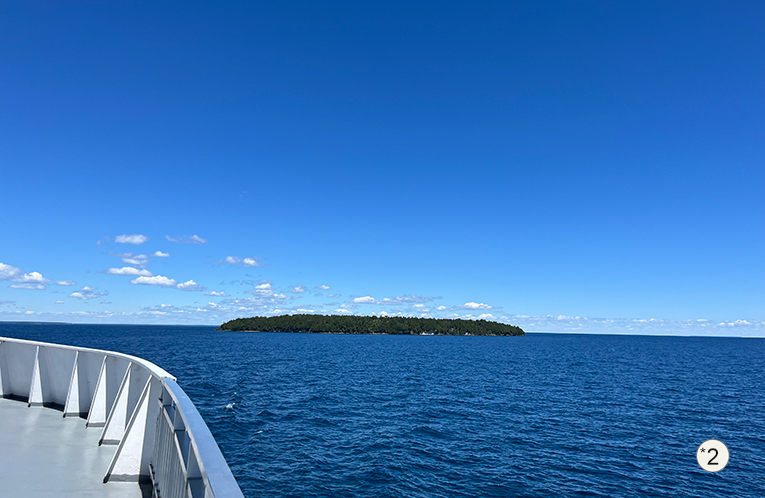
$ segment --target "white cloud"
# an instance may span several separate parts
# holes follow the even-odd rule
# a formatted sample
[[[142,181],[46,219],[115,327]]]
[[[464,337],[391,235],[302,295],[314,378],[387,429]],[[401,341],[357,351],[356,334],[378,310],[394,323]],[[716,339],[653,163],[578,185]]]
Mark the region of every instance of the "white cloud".
[[[744,320],[738,319],[738,320],[727,322],[724,321],[718,324],[717,325],[721,327],[735,327],[740,326],[751,325],[750,321]]]
[[[146,267],[149,263],[151,257],[159,257],[163,258],[171,256],[168,253],[164,253],[160,251],[156,251],[150,255],[144,254],[135,254],[131,252],[123,253],[109,253],[112,255],[120,258],[125,264],[142,267]]]
[[[43,277],[43,275],[38,272],[31,272],[25,273],[20,269],[6,264],[0,263],[0,280],[3,280],[17,282],[24,284],[43,284],[49,282],[50,280]],[[11,285],[12,288],[37,289],[43,290],[46,286],[15,285]]]
[[[139,323],[156,324],[156,323],[197,325],[202,324],[216,325],[235,318],[243,316],[241,311],[231,308],[218,306],[202,305],[178,306],[162,305],[142,309],[134,312],[125,312],[109,311],[109,306],[101,306],[94,310],[31,312],[17,309],[7,310],[0,309],[0,320],[19,320],[19,317],[33,314],[37,320],[46,321],[60,321],[86,323]],[[271,306],[255,313],[271,313]],[[61,310],[61,306],[56,309]]]
[[[209,241],[197,235],[172,237],[168,235],[164,236],[168,241],[176,243],[200,245],[204,244]]]
[[[112,304],[112,302],[107,300],[103,300],[105,301],[102,301],[98,304]]]
[[[218,297],[224,297],[228,295],[223,291],[217,292],[219,291],[209,291],[204,295]]]
[[[596,318],[576,316],[556,315],[503,315],[496,320],[518,326],[529,332],[577,333],[612,334],[670,335],[683,336],[754,336],[765,337],[765,322],[760,323],[743,320],[715,323],[705,319],[696,319],[679,321],[675,320],[650,318],[644,319],[609,318]]]
[[[124,267],[120,268],[111,268],[106,272],[111,275],[134,276],[152,276],[151,272],[145,269],[140,269],[132,267]]]
[[[717,320],[713,321],[696,319],[683,321],[659,319],[634,321],[626,318],[600,318],[574,317],[558,320],[558,315],[500,315],[495,321],[519,326],[528,332],[545,332],[690,336],[765,337],[765,321],[739,319]],[[268,297],[256,296],[242,299],[236,298],[223,298],[219,304],[211,303],[202,305],[174,306],[167,304],[144,308],[134,312],[117,312],[103,306],[94,310],[63,311],[34,311],[35,320],[86,323],[126,323],[210,325],[217,326],[226,321],[245,316],[282,314],[296,311],[282,306],[289,299],[273,296]],[[15,307],[13,301],[0,301],[0,320],[14,321],[26,315],[26,311]],[[342,306],[325,312],[336,314],[353,314],[353,307]],[[453,314],[444,315],[453,318],[477,319],[473,314]],[[397,312],[389,312],[388,316],[402,316]]]
[[[352,299],[351,302],[355,303],[368,304],[373,304],[378,302],[372,297],[370,296],[363,296],[365,297],[360,297]]]
[[[269,293],[253,293],[255,297],[249,298],[226,298],[220,301],[219,305],[233,307],[240,312],[253,312],[257,313],[272,312],[275,308],[282,307],[288,296],[280,294]]]
[[[495,320],[495,316],[489,313],[485,313],[478,316],[477,319],[482,320]]]
[[[126,264],[137,266],[144,267],[149,264],[149,257],[145,254],[134,254],[131,252],[126,253],[110,253],[113,255],[120,258]]]
[[[329,290],[331,289],[330,286],[324,285],[320,285],[315,287],[315,288],[321,290]]]
[[[122,258],[123,263],[131,265],[134,265],[143,267],[147,265],[148,265],[148,259],[144,258],[141,257],[145,255],[137,255],[137,257],[132,258],[128,257],[126,258]]]
[[[292,289],[287,291],[287,292],[292,293],[303,293],[307,290],[305,286],[301,285],[297,285]]]
[[[49,282],[50,280],[45,278],[38,272],[29,272],[17,277],[13,279],[13,281],[27,283],[36,283],[40,284]]]
[[[64,304],[64,301],[60,300],[56,300],[54,304]]]
[[[9,288],[17,289],[38,290],[45,290],[46,286],[40,284],[26,283],[20,283],[16,284],[13,284],[9,285]]]
[[[78,299],[83,300],[88,300],[108,295],[108,292],[95,292],[96,288],[87,286],[83,286],[79,291],[72,292],[69,297]]]
[[[314,313],[315,311],[316,310],[310,309],[297,308],[299,309],[294,310],[301,313]]]
[[[125,234],[126,235],[119,235],[115,237],[115,242],[125,244],[140,245],[144,243],[150,239],[148,237],[140,234],[133,234],[129,235]]]
[[[341,294],[327,294],[327,297],[334,298],[341,297]]]
[[[256,296],[267,297],[272,297],[284,300],[288,297],[283,294],[278,294],[274,293],[272,289],[272,285],[270,281],[262,281],[254,287],[256,288],[245,291],[247,293],[252,294]]]
[[[206,287],[196,283],[193,279],[183,283],[178,284],[177,289],[184,291],[202,291],[206,290]]]
[[[0,280],[11,280],[22,273],[21,269],[6,264],[0,263]]]
[[[409,303],[423,303],[431,301],[435,298],[431,296],[404,295],[391,298],[384,298],[380,300],[376,300],[370,296],[366,296],[352,299],[351,303],[362,304],[393,305],[399,305]]]
[[[263,262],[257,260],[262,258],[256,258],[248,257],[242,258],[231,256],[225,257],[225,263],[235,265],[241,265],[245,267],[259,267],[263,266]]]
[[[55,285],[64,286],[73,286],[77,284],[73,281],[67,280],[63,281],[55,281],[54,283]]]
[[[447,310],[447,307],[445,306],[439,306],[435,309],[438,311],[442,311]]]
[[[250,298],[239,298],[227,297],[219,302],[219,306],[229,308],[236,312],[240,317],[242,313],[273,313],[277,309],[282,308],[285,302],[289,299],[287,295],[274,292],[271,281],[261,281],[254,288],[244,292],[255,296]]]
[[[434,298],[430,296],[404,295],[393,298],[385,298],[379,302],[382,304],[392,304],[415,303],[424,303],[432,301]]]
[[[461,306],[458,306],[457,309],[467,309],[474,310],[478,309],[483,310],[492,309],[492,306],[482,303],[470,302],[468,302]]]
[[[176,286],[176,281],[164,276],[159,275],[150,277],[145,276],[141,276],[130,280],[130,283],[134,284],[143,285],[153,285],[167,287],[172,287]]]

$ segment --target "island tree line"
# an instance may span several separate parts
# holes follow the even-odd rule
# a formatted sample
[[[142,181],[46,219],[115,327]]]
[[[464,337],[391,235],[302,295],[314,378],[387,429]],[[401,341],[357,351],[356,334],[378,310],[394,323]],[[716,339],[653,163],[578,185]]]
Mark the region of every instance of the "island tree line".
[[[446,335],[521,336],[526,334],[520,327],[492,321],[482,320],[444,319],[405,317],[355,316],[308,314],[296,314],[266,317],[262,316],[235,319],[222,324],[218,330],[231,331],[282,332],[313,333],[370,334],[421,335],[423,334]]]

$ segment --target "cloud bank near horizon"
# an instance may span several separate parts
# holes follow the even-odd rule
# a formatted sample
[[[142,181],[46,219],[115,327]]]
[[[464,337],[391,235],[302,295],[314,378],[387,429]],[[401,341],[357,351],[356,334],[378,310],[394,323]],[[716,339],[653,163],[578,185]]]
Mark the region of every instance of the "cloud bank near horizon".
[[[51,280],[38,271],[25,271],[9,264],[0,263],[0,281],[7,282],[9,296],[18,294],[21,300],[51,293],[50,307],[37,301],[21,302],[14,299],[0,301],[0,320],[61,321],[80,323],[154,323],[158,324],[217,325],[238,317],[304,313],[441,318],[496,321],[517,325],[529,332],[609,334],[765,337],[765,322],[742,319],[715,321],[706,319],[680,320],[649,318],[602,318],[581,316],[508,314],[506,304],[479,298],[454,300],[438,296],[401,293],[380,294],[371,288],[363,294],[348,292],[356,289],[342,289],[343,294],[337,293],[338,283],[317,281],[298,283],[293,280],[276,284],[264,276],[273,268],[259,257],[226,256],[218,260],[223,250],[194,266],[182,260],[208,240],[194,236],[164,237],[168,241],[192,246],[178,249],[178,254],[171,258],[170,253],[153,248],[142,253],[124,252],[101,253],[103,258],[116,258],[127,266],[115,265],[113,260],[89,277],[90,269],[76,279],[85,281],[79,290],[69,291],[48,289],[46,284],[65,287],[77,285],[75,280]],[[143,234],[126,234],[114,237],[116,243],[140,245],[150,240]],[[236,275],[238,271],[249,279],[222,281],[215,287],[220,275]],[[95,273],[105,276],[112,283],[93,283]],[[110,300],[100,300],[98,310],[93,309],[94,299],[106,297]],[[194,278],[174,278],[189,272],[196,274]],[[70,299],[61,300],[51,294],[66,294]],[[171,303],[154,304],[157,299],[168,299]],[[53,270],[41,267],[46,276]],[[151,272],[149,265],[163,268]],[[93,301],[89,309],[82,309],[89,301]],[[201,304],[206,299],[218,300]]]
[[[392,312],[356,313],[344,307],[328,307],[308,305],[288,307],[286,297],[264,288],[260,294],[250,298],[225,298],[219,303],[209,302],[203,305],[181,306],[166,304],[145,307],[135,312],[93,311],[58,312],[38,312],[21,309],[0,309],[0,321],[51,321],[80,323],[167,324],[217,326],[226,321],[241,317],[307,313],[385,316],[422,316],[414,313]],[[516,325],[531,333],[562,333],[628,335],[738,337],[756,337],[765,338],[765,322],[744,320],[716,321],[704,319],[687,320],[574,317],[559,315],[503,315],[450,313],[444,316],[432,316],[432,318],[457,318],[473,320],[483,319]],[[107,295],[86,287],[69,295],[83,301]],[[3,302],[4,307],[13,306],[13,301]]]

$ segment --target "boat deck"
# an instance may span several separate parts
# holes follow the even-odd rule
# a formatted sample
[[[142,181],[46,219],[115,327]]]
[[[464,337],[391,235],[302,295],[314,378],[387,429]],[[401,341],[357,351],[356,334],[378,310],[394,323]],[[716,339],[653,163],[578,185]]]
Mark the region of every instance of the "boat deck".
[[[98,446],[101,428],[85,428],[85,420],[77,417],[63,417],[61,411],[40,406],[27,407],[27,403],[13,400],[0,398],[0,419],[2,426],[0,433],[0,496],[37,497],[45,498],[66,497],[146,498],[151,496],[151,485],[140,486],[135,482],[101,482],[117,447],[113,445]]]

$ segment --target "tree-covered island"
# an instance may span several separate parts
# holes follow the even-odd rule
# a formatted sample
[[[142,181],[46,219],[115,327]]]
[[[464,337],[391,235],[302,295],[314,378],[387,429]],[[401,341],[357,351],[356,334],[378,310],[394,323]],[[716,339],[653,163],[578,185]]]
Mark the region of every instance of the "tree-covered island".
[[[235,319],[222,324],[218,330],[229,331],[278,332],[314,333],[367,334],[426,335],[472,335],[495,336],[522,336],[526,334],[520,327],[486,320],[441,319],[427,318],[330,315],[309,314],[298,314],[267,317],[260,316]]]

